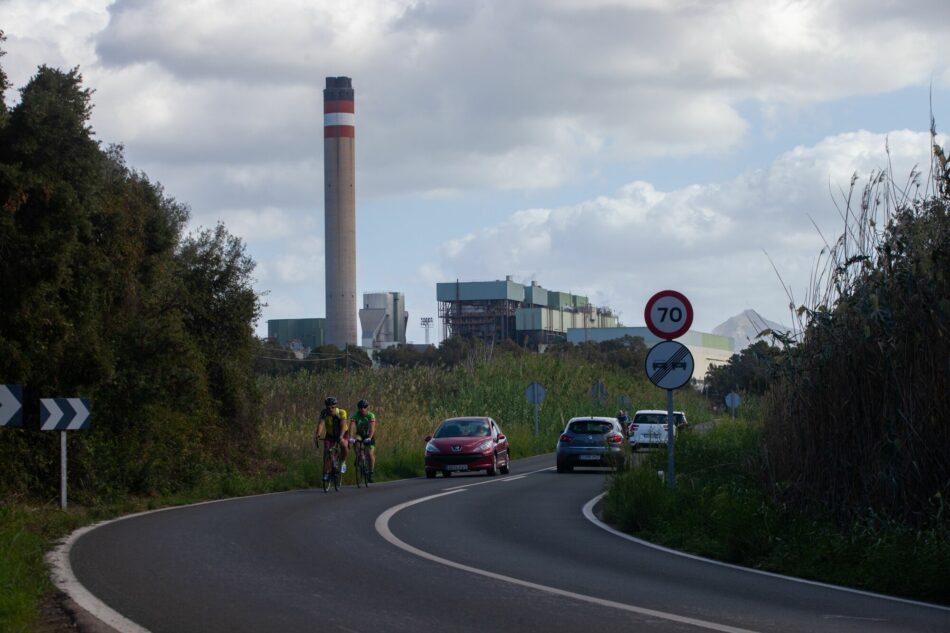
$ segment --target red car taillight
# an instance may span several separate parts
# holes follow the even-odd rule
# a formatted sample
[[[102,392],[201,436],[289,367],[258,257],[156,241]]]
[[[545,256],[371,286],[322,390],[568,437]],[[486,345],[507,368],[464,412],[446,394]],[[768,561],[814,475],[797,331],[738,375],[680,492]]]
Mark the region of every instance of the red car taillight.
[[[609,443],[613,444],[617,444],[622,443],[623,439],[623,436],[618,434],[619,435],[610,435],[607,439]]]
[[[631,424],[630,427],[630,433],[633,433],[637,431],[639,426],[638,424]]]
[[[564,442],[568,442],[572,441],[573,437],[569,435],[565,434],[561,436],[560,435],[559,441]]]

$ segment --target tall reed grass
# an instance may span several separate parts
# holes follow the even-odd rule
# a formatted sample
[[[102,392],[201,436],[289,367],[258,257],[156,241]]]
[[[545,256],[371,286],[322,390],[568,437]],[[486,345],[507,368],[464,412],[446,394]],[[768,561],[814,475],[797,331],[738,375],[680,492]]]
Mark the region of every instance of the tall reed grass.
[[[944,508],[950,491],[950,364],[950,179],[943,151],[934,144],[935,166],[929,175],[912,174],[909,183],[900,187],[886,171],[873,176],[859,193],[854,188],[842,205],[843,233],[824,251],[805,304],[797,309],[798,328],[779,367],[779,379],[766,399],[764,436],[769,481],[777,498],[803,509],[834,514],[843,524],[877,514],[923,527],[934,521],[947,525],[950,520]]]

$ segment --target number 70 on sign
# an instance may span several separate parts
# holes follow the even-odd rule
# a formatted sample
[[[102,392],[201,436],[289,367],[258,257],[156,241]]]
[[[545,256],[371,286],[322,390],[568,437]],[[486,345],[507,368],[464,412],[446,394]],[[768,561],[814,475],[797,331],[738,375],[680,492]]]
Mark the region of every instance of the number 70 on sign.
[[[665,290],[654,294],[647,303],[644,314],[645,323],[650,331],[659,338],[670,340],[680,337],[688,331],[693,321],[693,309],[688,299],[681,293],[671,290]]]

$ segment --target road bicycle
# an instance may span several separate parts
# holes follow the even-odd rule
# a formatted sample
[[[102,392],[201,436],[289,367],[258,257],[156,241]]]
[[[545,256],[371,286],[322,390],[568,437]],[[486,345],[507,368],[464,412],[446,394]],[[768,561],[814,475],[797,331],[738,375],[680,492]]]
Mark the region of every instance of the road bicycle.
[[[340,450],[338,442],[334,442],[329,448],[324,451],[324,471],[323,488],[324,492],[328,492],[331,483],[336,491],[339,491],[341,481]],[[329,458],[329,471],[326,463]],[[327,473],[330,477],[326,478]]]
[[[367,453],[367,449],[364,445],[362,440],[356,440],[354,444],[355,460],[354,467],[356,482],[358,487],[368,487],[370,482],[370,470]]]

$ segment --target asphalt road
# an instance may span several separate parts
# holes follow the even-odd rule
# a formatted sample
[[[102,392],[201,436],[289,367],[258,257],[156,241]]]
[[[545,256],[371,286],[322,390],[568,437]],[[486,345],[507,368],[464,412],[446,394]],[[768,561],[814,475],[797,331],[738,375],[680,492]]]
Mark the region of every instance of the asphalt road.
[[[337,493],[312,490],[237,499],[146,514],[109,523],[77,536],[67,554],[76,582],[68,591],[119,630],[164,632],[315,631],[636,631],[877,632],[950,631],[950,610],[765,575],[674,554],[626,539],[599,527],[583,515],[582,508],[604,490],[606,476],[597,470],[556,475],[551,454],[514,462],[511,475],[492,478],[472,475],[390,482],[363,489],[348,487]]]

